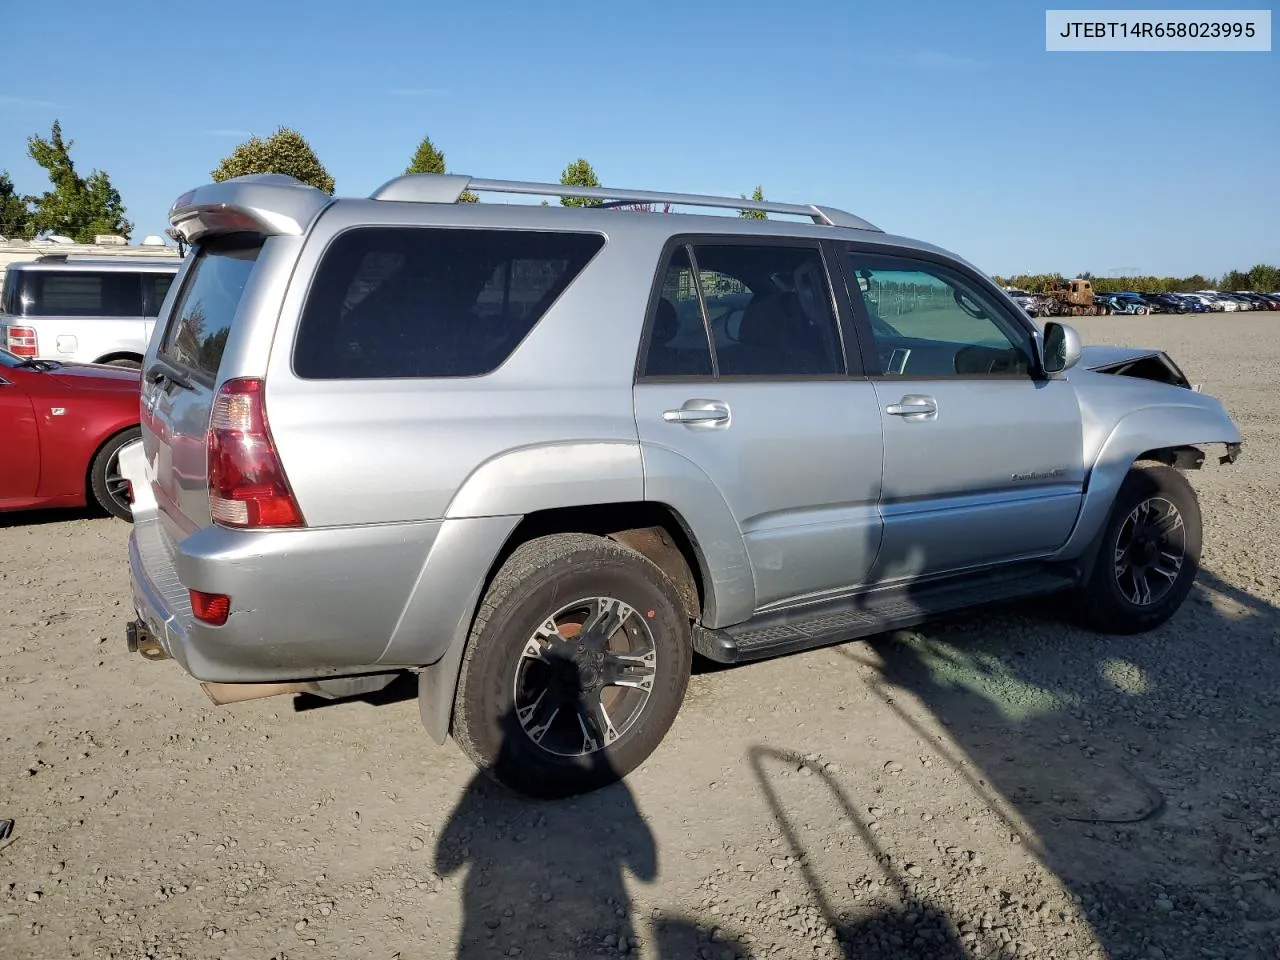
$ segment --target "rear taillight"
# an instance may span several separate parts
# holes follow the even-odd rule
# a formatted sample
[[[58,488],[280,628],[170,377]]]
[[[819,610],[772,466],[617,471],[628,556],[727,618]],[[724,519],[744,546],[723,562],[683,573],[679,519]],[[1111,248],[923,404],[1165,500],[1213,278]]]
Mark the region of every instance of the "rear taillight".
[[[268,427],[263,400],[263,382],[257,379],[237,379],[225,382],[216,396],[211,413],[208,447],[208,478],[211,512],[214,521],[225,526],[240,528],[300,527],[305,525],[301,512],[291,490]]]
[[[20,326],[6,326],[5,344],[8,351],[16,356],[29,358],[38,356],[38,342],[36,330],[30,327]]]

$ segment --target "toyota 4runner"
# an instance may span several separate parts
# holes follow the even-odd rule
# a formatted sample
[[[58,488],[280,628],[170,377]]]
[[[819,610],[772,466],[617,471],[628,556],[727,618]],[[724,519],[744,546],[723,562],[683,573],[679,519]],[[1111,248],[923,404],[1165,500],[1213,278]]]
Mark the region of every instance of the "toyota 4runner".
[[[1182,470],[1200,467],[1210,444],[1234,461],[1241,437],[1220,402],[1196,390],[1163,351],[1083,347],[1071,327],[1051,321],[1042,330],[983,273],[957,256],[828,207],[435,175],[398,176],[366,198],[336,198],[277,174],[204,185],[176,199],[170,232],[192,244],[143,359],[141,450],[123,459],[134,493],[130,557],[135,610],[128,646],[152,659],[174,658],[219,703],[294,691],[334,698],[366,693],[415,672],[423,724],[437,743],[451,737],[476,764],[513,788],[537,795],[573,795],[629,774],[658,746],[680,709],[695,652],[722,664],[761,659],[919,623],[934,614],[995,601],[1060,593],[1099,631],[1150,631],[1173,615],[1193,585],[1201,544],[1201,513]],[[457,202],[464,191],[578,199],[584,206]]]

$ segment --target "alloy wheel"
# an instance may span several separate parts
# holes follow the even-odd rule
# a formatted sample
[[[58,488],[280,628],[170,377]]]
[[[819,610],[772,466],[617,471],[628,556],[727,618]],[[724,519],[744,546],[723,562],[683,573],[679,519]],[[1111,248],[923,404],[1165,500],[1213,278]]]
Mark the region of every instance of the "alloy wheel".
[[[514,683],[515,715],[528,738],[545,752],[566,758],[589,756],[608,747],[627,734],[643,714],[650,697],[656,673],[656,648],[647,617],[621,600],[610,597],[588,597],[567,604],[548,617],[526,642],[515,670]]]
[[[1117,587],[1127,600],[1137,606],[1149,606],[1158,602],[1172,589],[1183,566],[1186,554],[1185,525],[1181,512],[1169,499],[1153,497],[1143,501],[1133,508],[1119,528],[1114,551],[1114,574]]]

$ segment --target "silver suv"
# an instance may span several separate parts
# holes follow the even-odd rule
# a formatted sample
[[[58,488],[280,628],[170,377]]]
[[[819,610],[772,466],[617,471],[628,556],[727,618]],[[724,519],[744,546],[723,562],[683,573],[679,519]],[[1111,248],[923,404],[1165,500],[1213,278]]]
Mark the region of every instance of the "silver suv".
[[[1037,326],[986,275],[956,256],[827,207],[432,175],[399,176],[368,197],[335,199],[286,177],[267,174],[203,186],[178,198],[170,213],[173,232],[193,245],[144,358],[141,453],[123,461],[135,494],[130,556],[137,621],[128,626],[128,645],[151,659],[174,658],[219,703],[293,691],[338,698],[379,689],[404,672],[417,673],[422,722],[438,743],[451,736],[482,769],[524,793],[568,796],[626,776],[659,745],[683,701],[693,654],[732,664],[854,639],[976,604],[1063,592],[1097,629],[1129,633],[1158,627],[1180,607],[1196,575],[1202,528],[1195,494],[1179,470],[1200,467],[1206,445],[1224,445],[1223,463],[1237,458],[1241,437],[1220,402],[1196,390],[1161,350],[1085,349],[1066,324]],[[457,202],[463,191],[585,199],[585,207]],[[707,209],[760,211],[773,219],[717,215]]]

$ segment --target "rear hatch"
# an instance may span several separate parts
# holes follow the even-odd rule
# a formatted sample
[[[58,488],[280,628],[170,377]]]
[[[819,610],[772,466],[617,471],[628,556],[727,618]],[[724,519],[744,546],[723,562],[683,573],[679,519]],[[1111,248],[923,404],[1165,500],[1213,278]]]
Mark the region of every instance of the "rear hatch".
[[[141,420],[147,474],[164,530],[175,544],[214,524],[239,528],[291,527],[303,524],[267,431],[263,398],[267,355],[286,282],[311,224],[334,199],[326,193],[280,174],[259,174],[207,184],[179,196],[170,210],[171,235],[191,245],[149,341],[143,372]]]
[[[181,276],[179,292],[168,315],[153,335],[154,357],[149,357],[143,381],[142,429],[145,457],[152,465],[152,484],[158,510],[172,539],[178,541],[213,522],[208,481],[209,432],[221,359],[245,298],[245,292],[263,248],[264,238],[257,234],[239,233],[210,237],[196,246]]]

